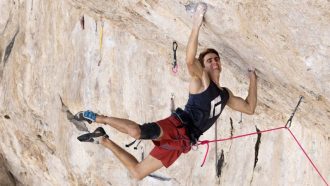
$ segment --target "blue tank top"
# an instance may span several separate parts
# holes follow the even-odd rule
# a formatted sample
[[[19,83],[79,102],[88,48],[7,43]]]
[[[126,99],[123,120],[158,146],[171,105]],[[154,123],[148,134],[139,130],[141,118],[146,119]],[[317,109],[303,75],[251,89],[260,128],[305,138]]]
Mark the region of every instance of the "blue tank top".
[[[184,110],[189,113],[194,122],[194,125],[203,132],[207,131],[216,121],[222,112],[229,98],[229,94],[226,88],[220,89],[218,87],[213,81],[210,81],[210,85],[206,90],[201,93],[195,94],[189,94],[189,98]]]

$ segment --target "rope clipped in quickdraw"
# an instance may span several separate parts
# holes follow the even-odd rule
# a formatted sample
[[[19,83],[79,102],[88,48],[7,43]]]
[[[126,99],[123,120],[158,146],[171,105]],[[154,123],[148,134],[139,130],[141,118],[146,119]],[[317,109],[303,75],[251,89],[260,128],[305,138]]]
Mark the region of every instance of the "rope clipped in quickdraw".
[[[285,126],[286,128],[290,128],[291,126],[292,120],[298,108],[298,107],[300,104],[303,98],[303,96],[300,96],[300,98],[295,108],[287,122]]]
[[[177,49],[178,45],[176,41],[174,41],[173,44],[173,48],[174,60],[172,64],[172,72],[176,74],[178,70],[178,68],[176,54]]]

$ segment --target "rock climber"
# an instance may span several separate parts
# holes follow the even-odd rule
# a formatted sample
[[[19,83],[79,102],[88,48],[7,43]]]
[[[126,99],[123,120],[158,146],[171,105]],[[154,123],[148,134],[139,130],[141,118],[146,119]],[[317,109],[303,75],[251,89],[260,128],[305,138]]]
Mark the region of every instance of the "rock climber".
[[[199,137],[213,125],[227,104],[231,109],[248,114],[254,114],[257,102],[257,77],[254,69],[247,71],[250,81],[247,98],[245,99],[236,96],[227,88],[220,86],[220,74],[222,69],[220,56],[215,49],[207,49],[199,54],[198,60],[195,57],[197,52],[198,38],[199,33],[207,8],[206,4],[200,3],[197,6],[193,16],[193,25],[187,46],[186,57],[186,64],[190,75],[189,94],[189,98],[184,109],[177,108],[169,117],[155,122],[145,123],[141,125],[131,120],[101,115],[95,113],[91,111],[83,111],[76,114],[75,118],[80,121],[94,122],[108,125],[136,139],[152,140],[155,146],[147,157],[143,160],[139,162],[136,158],[111,140],[102,127],[98,127],[94,132],[81,135],[77,139],[83,142],[91,142],[98,143],[112,151],[113,153],[128,170],[135,179],[140,180],[164,166],[167,168],[175,162],[182,153],[186,153],[190,151],[192,146],[198,141]]]

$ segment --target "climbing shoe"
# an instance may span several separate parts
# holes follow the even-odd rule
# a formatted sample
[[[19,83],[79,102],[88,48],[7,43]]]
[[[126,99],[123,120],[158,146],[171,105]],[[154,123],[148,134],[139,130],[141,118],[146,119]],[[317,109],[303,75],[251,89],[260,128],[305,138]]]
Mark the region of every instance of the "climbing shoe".
[[[77,139],[82,142],[89,142],[99,144],[101,139],[104,138],[109,138],[109,137],[106,133],[104,129],[102,127],[98,127],[94,132],[90,133],[84,134],[78,137]]]
[[[90,125],[93,122],[95,122],[97,114],[89,110],[85,111],[78,112],[78,113],[74,115],[74,119],[78,120],[79,121],[87,121]]]

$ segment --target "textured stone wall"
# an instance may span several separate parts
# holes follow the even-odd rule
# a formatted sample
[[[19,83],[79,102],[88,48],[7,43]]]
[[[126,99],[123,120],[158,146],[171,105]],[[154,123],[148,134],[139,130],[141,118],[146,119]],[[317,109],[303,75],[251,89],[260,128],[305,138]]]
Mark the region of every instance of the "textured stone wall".
[[[94,144],[82,144],[75,138],[82,133],[67,118],[66,108],[73,113],[86,109],[90,109],[102,114],[132,119],[140,123],[162,119],[169,115],[171,93],[175,95],[175,105],[183,107],[187,100],[189,77],[184,63],[185,49],[191,26],[191,11],[197,1],[117,0],[106,1],[102,0],[8,0],[0,2],[0,145],[1,160],[0,181],[2,185],[196,185],[325,185],[287,130],[280,130],[210,145],[210,151],[205,165],[200,168],[207,146],[200,146],[195,150],[183,156],[168,169],[163,168],[155,173],[156,177],[149,177],[139,182],[134,181],[110,151]],[[256,66],[258,77],[258,104],[255,116],[242,115],[227,108],[218,120],[217,125],[204,134],[201,139],[224,138],[283,126],[293,110],[301,94],[304,98],[295,116],[291,129],[328,183],[330,182],[330,125],[330,64],[330,2],[323,0],[298,1],[220,1],[206,0],[208,10],[205,16],[205,23],[200,34],[200,50],[209,47],[218,49],[222,58],[223,71],[221,75],[221,85],[230,88],[234,94],[243,97],[247,96],[248,80],[246,71],[249,66]],[[133,139],[105,126],[110,138],[123,147]],[[140,160],[152,149],[152,142],[144,141],[137,150],[127,149]],[[179,68],[176,74],[171,71],[173,59],[172,41],[178,41],[177,55]],[[87,126],[89,130],[96,129],[97,124]]]
[[[16,182],[12,174],[8,171],[6,166],[6,162],[1,154],[0,155],[0,181],[1,185],[5,185],[10,186],[15,185]]]

